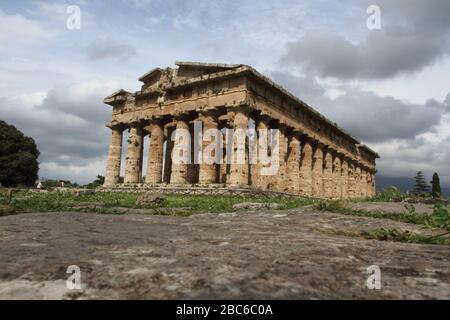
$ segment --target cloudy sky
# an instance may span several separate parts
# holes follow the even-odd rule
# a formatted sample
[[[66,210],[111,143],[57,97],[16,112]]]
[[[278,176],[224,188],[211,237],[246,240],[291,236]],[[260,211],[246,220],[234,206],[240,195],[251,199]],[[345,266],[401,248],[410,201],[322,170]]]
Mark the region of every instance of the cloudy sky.
[[[381,154],[378,164],[379,173],[388,176],[409,177],[421,169],[429,176],[435,171],[439,172],[444,186],[450,184],[450,1],[446,0],[296,1],[212,0],[130,0],[14,1],[0,0],[0,118],[16,126],[26,134],[35,138],[40,150],[41,177],[62,178],[85,184],[104,171],[110,133],[104,125],[109,120],[111,108],[102,103],[103,98],[120,87],[133,92],[139,89],[138,77],[154,67],[173,66],[174,60],[184,60],[249,64],[285,87]],[[67,29],[67,8],[76,4],[81,10],[81,29]],[[381,28],[372,30],[367,27],[369,5],[377,5],[381,10]]]

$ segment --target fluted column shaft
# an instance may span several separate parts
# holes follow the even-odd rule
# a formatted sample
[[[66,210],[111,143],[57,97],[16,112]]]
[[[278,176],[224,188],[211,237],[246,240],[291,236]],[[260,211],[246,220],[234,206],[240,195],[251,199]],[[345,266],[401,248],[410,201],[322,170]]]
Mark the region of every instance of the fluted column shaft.
[[[357,165],[356,163],[355,168],[355,198],[359,198],[362,196],[361,185],[361,169],[358,163]]]
[[[202,128],[203,133],[202,136],[202,157],[201,162],[199,168],[199,184],[211,184],[217,182],[217,156],[222,143],[217,139],[222,139],[222,136],[217,134],[218,130],[218,124],[217,117],[211,114],[204,114],[202,120],[203,123]]]
[[[162,180],[163,153],[164,139],[164,131],[163,124],[159,121],[155,121],[150,124],[150,137],[148,158],[146,178],[146,183],[153,184],[160,183]]]
[[[286,185],[286,159],[288,148],[288,138],[286,132],[286,128],[283,126],[279,126],[278,131],[279,129],[279,141],[276,143],[279,143],[279,169],[277,174],[273,176],[274,180],[274,184],[275,190],[282,192],[283,191],[287,191]]]
[[[347,159],[343,158],[342,157],[341,170],[341,174],[342,172],[341,179],[341,198],[343,199],[347,199],[349,198],[349,194],[348,190],[349,186],[349,170],[348,163]]]
[[[106,172],[104,186],[110,186],[119,183],[120,176],[121,158],[122,151],[123,129],[118,127],[111,127],[111,137],[108,155],[107,162]]]
[[[164,175],[163,182],[166,183],[170,183],[171,174],[172,170],[172,155],[174,143],[172,139],[172,135],[175,128],[174,126],[169,126],[168,128],[167,126],[166,141],[164,160]]]
[[[312,189],[313,173],[312,169],[313,155],[313,150],[312,141],[306,139],[303,144],[301,152],[300,175],[300,194],[308,196],[312,196]]]
[[[289,142],[288,156],[287,163],[287,175],[286,175],[288,186],[288,191],[297,194],[300,190],[300,161],[301,153],[300,140],[297,134],[293,134]]]
[[[125,171],[124,183],[139,183],[141,179],[142,154],[143,132],[141,127],[137,125],[133,125],[130,129],[128,141],[128,149],[126,166]]]
[[[367,172],[365,168],[362,168],[361,171],[361,196],[363,197],[367,197],[368,193],[367,191],[368,187],[367,178]]]
[[[188,167],[191,162],[191,141],[189,123],[185,118],[181,117],[177,119],[176,128],[174,136],[174,143],[172,155],[172,166],[170,182],[172,184],[188,184]]]
[[[321,145],[317,145],[314,149],[313,160],[313,186],[312,184],[313,193],[312,193],[314,197],[322,197],[323,195],[323,150]]]
[[[269,117],[263,116],[258,118],[256,125],[257,143],[256,149],[257,151],[257,162],[254,166],[252,182],[253,182],[253,186],[264,190],[268,189],[270,176],[266,175],[264,168],[270,167],[269,159],[270,139],[270,134]]]
[[[332,198],[333,196],[333,169],[332,171],[333,164],[333,160],[332,151],[328,149],[325,154],[324,161],[323,182],[324,187],[324,191],[323,196],[326,198]]]
[[[247,143],[248,119],[248,110],[244,108],[236,108],[234,111],[234,124],[233,143],[231,153],[230,178],[229,184],[234,187],[247,187],[249,180],[249,169],[248,164]]]
[[[342,184],[341,186],[342,181],[341,176],[341,159],[339,155],[335,154],[333,162],[333,198],[338,199],[342,198],[341,197],[341,193]]]
[[[348,174],[348,197],[351,199],[356,197],[355,188],[356,182],[355,177],[356,173],[355,169],[356,170],[354,163],[351,161],[349,161],[348,164],[349,169]]]
[[[373,196],[376,196],[376,177],[375,173],[371,172],[371,194],[369,195]]]

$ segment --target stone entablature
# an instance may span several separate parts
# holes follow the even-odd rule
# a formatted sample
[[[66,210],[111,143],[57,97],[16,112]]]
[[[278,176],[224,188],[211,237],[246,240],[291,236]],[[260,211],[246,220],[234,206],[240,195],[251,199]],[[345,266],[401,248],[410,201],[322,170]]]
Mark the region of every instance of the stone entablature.
[[[147,183],[171,183],[171,179],[178,183],[195,183],[237,185],[279,191],[291,191],[295,193],[331,198],[339,198],[369,196],[375,194],[375,160],[379,155],[314,110],[308,105],[249,66],[241,65],[212,64],[188,62],[176,62],[178,69],[153,69],[138,79],[143,82],[141,90],[134,93],[121,90],[105,98],[105,102],[113,107],[112,120],[108,125],[113,131],[106,181],[109,186],[118,182],[117,163],[119,133],[128,128],[134,144],[129,149],[127,163],[125,182],[138,183],[142,174],[142,140],[144,135],[149,134],[152,148],[158,155],[148,154],[153,164],[147,168]],[[170,158],[162,159],[164,151],[160,141],[168,141],[166,151],[171,149],[170,132],[177,127],[191,131],[192,121],[201,121],[205,127],[220,129],[241,127],[247,129],[251,118],[256,128],[278,129],[280,133],[280,170],[277,180],[273,177],[255,177],[253,173],[258,164],[248,164],[242,167],[218,164],[206,170],[206,165],[193,164],[180,170],[182,175],[189,170],[197,173],[188,173],[189,178],[180,178],[172,171]],[[287,168],[295,178],[284,179]],[[158,161],[165,163],[164,174],[158,165]],[[216,169],[217,176],[211,177]]]

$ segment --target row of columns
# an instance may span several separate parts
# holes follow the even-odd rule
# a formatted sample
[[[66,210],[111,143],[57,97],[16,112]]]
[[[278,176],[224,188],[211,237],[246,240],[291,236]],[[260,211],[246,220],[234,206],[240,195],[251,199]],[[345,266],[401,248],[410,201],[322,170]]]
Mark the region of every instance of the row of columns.
[[[222,156],[226,158],[238,154],[245,154],[245,163],[233,162],[225,164],[208,163],[202,162],[198,165],[188,163],[188,159],[172,163],[172,156],[185,157],[190,155],[178,154],[183,143],[193,143],[184,133],[192,131],[189,118],[186,114],[175,117],[175,127],[166,126],[163,120],[153,120],[146,126],[136,123],[129,126],[128,151],[126,160],[124,184],[136,184],[141,182],[144,135],[149,134],[150,138],[147,171],[145,184],[157,184],[162,182],[178,185],[197,183],[204,185],[223,183],[237,187],[252,187],[265,190],[284,191],[309,196],[324,198],[353,198],[366,197],[375,195],[375,181],[374,172],[356,160],[350,159],[339,153],[330,146],[325,146],[301,133],[284,126],[266,116],[255,116],[256,140],[266,139],[270,146],[270,134],[260,134],[261,130],[278,129],[279,156],[279,168],[275,175],[261,175],[261,170],[269,165],[259,162],[249,163],[249,137],[242,141],[236,141],[240,136],[233,136],[234,141],[225,141],[234,145],[230,155],[224,151]],[[105,181],[105,185],[109,186],[119,184],[123,134],[124,126],[110,126],[112,132]],[[229,127],[236,130],[240,129],[246,132],[249,126],[249,108],[238,108],[229,111]],[[202,122],[203,133],[210,129],[220,129],[217,112],[203,112],[198,119]],[[203,151],[216,138],[201,139]],[[175,131],[174,142],[171,138],[173,129],[182,129]],[[214,152],[218,152],[220,144],[216,140],[217,146]],[[164,160],[164,141],[166,141],[166,152]],[[274,150],[269,147],[268,154]],[[212,154],[214,158],[220,155]]]

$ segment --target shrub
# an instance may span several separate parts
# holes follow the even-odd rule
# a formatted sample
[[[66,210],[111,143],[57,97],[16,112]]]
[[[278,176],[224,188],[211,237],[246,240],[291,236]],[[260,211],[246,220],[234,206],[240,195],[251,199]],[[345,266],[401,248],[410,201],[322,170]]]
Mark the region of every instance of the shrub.
[[[392,201],[400,201],[408,197],[408,194],[401,192],[397,187],[393,186],[392,186],[385,189],[384,189],[374,197],[374,200],[379,201],[389,202]]]
[[[314,204],[314,208],[321,211],[329,211],[334,212],[341,211],[346,208],[346,202],[342,200],[320,200]]]

